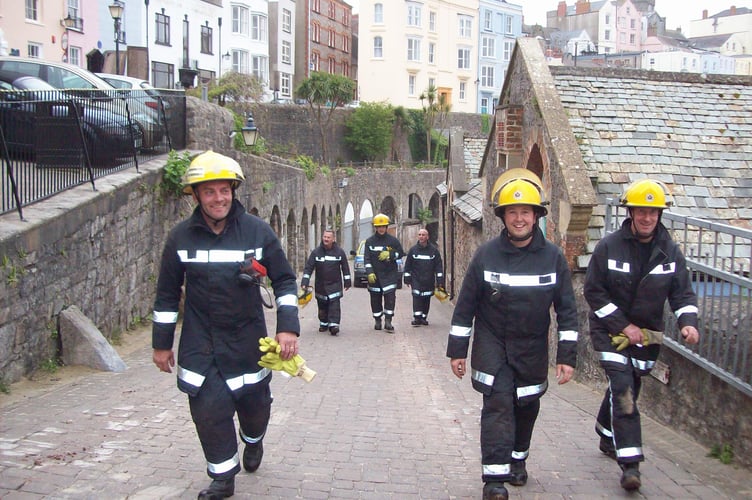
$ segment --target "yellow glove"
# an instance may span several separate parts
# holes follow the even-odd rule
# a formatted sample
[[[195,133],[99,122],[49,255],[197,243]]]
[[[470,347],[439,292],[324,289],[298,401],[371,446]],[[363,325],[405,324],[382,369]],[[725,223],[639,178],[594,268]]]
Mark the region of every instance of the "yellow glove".
[[[310,287],[301,287],[300,291],[298,295],[298,304],[301,308],[306,306],[311,300],[313,295]]]
[[[307,382],[311,382],[317,373],[307,367],[305,361],[300,355],[296,355],[287,360],[282,360],[278,352],[268,352],[262,356],[260,361],[258,362],[259,366],[273,370],[279,371],[283,371],[294,377],[299,376]]]
[[[447,293],[443,287],[436,287],[434,291],[434,295],[440,302],[444,302],[448,299],[448,295]]]
[[[368,281],[368,282],[370,285],[374,285],[375,284],[377,279],[375,274],[373,273],[369,273],[367,277]]]
[[[259,350],[262,352],[267,353],[271,352],[275,353],[279,353],[281,351],[281,347],[276,340],[270,337],[266,337],[259,339]]]
[[[612,345],[616,347],[617,353],[627,348],[630,344],[630,339],[622,332],[618,333],[620,334],[610,336]]]
[[[391,260],[391,247],[387,247],[387,249],[383,250],[379,253],[378,258],[381,261],[387,261]]]
[[[663,331],[658,331],[652,330],[645,328],[641,329],[643,337],[642,345],[647,346],[651,344],[662,344]]]

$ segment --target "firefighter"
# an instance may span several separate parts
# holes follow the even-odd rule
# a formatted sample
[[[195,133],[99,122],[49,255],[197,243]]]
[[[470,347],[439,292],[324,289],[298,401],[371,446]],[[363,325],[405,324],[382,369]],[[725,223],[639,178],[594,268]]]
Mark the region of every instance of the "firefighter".
[[[267,332],[262,302],[270,292],[265,287],[261,271],[265,271],[276,298],[276,336],[282,359],[289,359],[298,354],[299,327],[296,278],[272,228],[260,219],[247,213],[235,196],[235,192],[245,177],[236,160],[209,150],[193,159],[183,178],[185,193],[192,195],[197,205],[191,216],[171,229],[163,250],[153,316],[153,361],[161,371],[171,373],[175,365],[173,344],[183,285],[185,289],[184,314],[178,352],[177,385],[188,397],[190,410],[207,464],[207,472],[212,480],[210,486],[199,493],[198,499],[220,499],[234,495],[235,475],[241,470],[233,415],[238,417],[240,438],[245,444],[242,460],[243,468],[252,473],[260,466],[263,454],[263,439],[269,422],[272,399],[270,390],[271,370],[259,367],[259,339],[266,337]]]
[[[663,313],[666,299],[677,319],[681,335],[687,343],[694,344],[699,341],[697,303],[683,254],[660,221],[662,213],[672,202],[667,187],[653,180],[644,179],[627,186],[620,203],[628,209],[628,216],[619,230],[603,238],[596,246],[588,267],[584,287],[584,295],[591,309],[589,316],[590,333],[594,350],[609,381],[596,421],[596,431],[600,438],[599,448],[603,453],[616,460],[622,471],[620,486],[627,490],[637,490],[641,485],[639,462],[643,461],[640,415],[637,406],[642,377],[651,371],[659,354],[664,324]]]
[[[332,336],[336,336],[340,329],[341,312],[340,301],[343,296],[343,279],[344,281],[344,290],[349,290],[352,283],[347,256],[342,248],[336,244],[336,235],[332,229],[327,229],[323,232],[321,244],[313,250],[307,260],[303,273],[301,284],[302,289],[308,289],[312,273],[316,273],[315,288],[315,295],[318,306],[319,332],[329,331]]]
[[[411,325],[415,327],[428,325],[427,317],[430,309],[430,300],[436,288],[443,291],[444,287],[443,265],[439,250],[429,240],[429,232],[423,228],[418,231],[418,241],[408,252],[405,260],[404,275],[404,284],[412,288],[413,308],[413,318]]]
[[[399,279],[397,260],[404,255],[404,251],[399,240],[386,232],[390,222],[389,217],[379,212],[373,219],[374,234],[365,241],[364,256],[365,271],[367,275],[372,313],[375,321],[374,330],[382,330],[382,315],[384,320],[384,328],[389,334],[394,332],[392,321],[394,315],[396,299],[396,291]]]
[[[471,337],[474,333],[471,359],[473,387],[484,395],[481,416],[481,452],[483,499],[508,499],[505,483],[523,487],[528,479],[526,466],[534,424],[539,412],[541,397],[548,388],[548,338],[550,322],[549,307],[554,306],[558,329],[556,375],[559,385],[568,382],[572,377],[576,363],[578,329],[577,312],[568,264],[559,248],[547,241],[539,226],[539,219],[547,214],[539,185],[521,176],[513,176],[491,195],[496,215],[502,219],[504,227],[500,235],[479,247],[470,263],[460,291],[452,318],[447,350],[453,374],[461,379],[467,372],[466,359]]]

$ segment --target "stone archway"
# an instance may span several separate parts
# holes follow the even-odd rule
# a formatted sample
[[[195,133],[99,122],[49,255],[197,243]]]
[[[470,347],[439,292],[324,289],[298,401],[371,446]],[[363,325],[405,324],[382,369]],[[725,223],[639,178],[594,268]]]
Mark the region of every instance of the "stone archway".
[[[296,233],[297,235],[294,210],[292,208],[288,214],[286,225],[286,254],[288,261],[293,268],[293,270],[296,274],[299,270],[297,263],[299,262],[298,255],[298,247],[296,239]]]

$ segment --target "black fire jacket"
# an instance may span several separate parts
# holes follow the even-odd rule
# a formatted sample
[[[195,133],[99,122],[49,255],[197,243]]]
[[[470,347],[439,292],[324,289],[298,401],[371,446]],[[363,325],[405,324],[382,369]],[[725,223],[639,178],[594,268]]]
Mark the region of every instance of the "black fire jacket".
[[[198,393],[210,364],[215,363],[230,389],[239,395],[262,383],[269,383],[270,371],[257,365],[261,355],[258,340],[267,335],[260,287],[240,280],[240,265],[247,257],[253,257],[265,266],[276,298],[277,312],[277,332],[299,333],[296,278],[272,228],[260,219],[247,213],[239,201],[234,200],[223,232],[217,236],[206,224],[198,207],[188,219],[180,223],[170,232],[163,251],[154,309],[152,343],[153,349],[172,349],[183,283],[185,287],[184,314],[178,354],[178,388],[192,396]]]
[[[375,233],[366,240],[364,250],[364,261],[366,274],[375,273],[378,280],[375,285],[369,284],[369,291],[380,292],[388,292],[396,289],[399,278],[397,260],[404,256],[404,251],[398,239],[387,233],[383,235]],[[378,259],[379,255],[384,250],[389,250],[390,254],[389,260],[381,261]]]
[[[335,242],[328,251],[322,243],[312,251],[307,260],[301,282],[301,287],[307,287],[315,270],[316,277],[315,282],[315,294],[317,299],[330,300],[342,297],[343,293],[343,278],[345,288],[350,288],[352,283],[347,255]]]
[[[413,295],[432,295],[436,286],[444,287],[444,280],[442,259],[438,250],[432,243],[428,242],[424,247],[417,243],[408,252],[405,262],[404,273],[404,282],[412,287],[412,291]]]

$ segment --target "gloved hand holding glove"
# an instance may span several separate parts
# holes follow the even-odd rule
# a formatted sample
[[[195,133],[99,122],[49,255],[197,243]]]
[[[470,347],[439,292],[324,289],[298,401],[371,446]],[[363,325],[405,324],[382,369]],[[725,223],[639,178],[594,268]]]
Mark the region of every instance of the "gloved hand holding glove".
[[[279,355],[281,347],[275,340],[269,337],[259,339],[259,350],[265,353],[261,358],[258,364],[262,367],[278,371],[283,371],[294,377],[299,376],[307,382],[311,382],[315,376],[316,372],[307,367],[305,361],[300,355],[296,355],[287,360],[283,360]]]
[[[308,286],[302,286],[298,295],[298,303],[299,307],[305,307],[311,300],[313,295],[312,291],[312,287]]]
[[[367,277],[368,281],[368,282],[370,285],[374,285],[375,284],[377,279],[375,273],[369,273]]]

